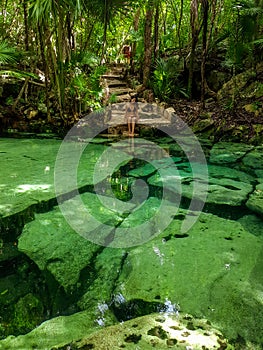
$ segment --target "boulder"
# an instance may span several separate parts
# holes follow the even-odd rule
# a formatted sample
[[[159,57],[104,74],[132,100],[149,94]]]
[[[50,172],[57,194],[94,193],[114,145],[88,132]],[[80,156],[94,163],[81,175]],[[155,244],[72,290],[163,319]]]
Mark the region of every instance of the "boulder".
[[[252,98],[256,99],[260,96],[262,96],[262,91],[261,85],[260,78],[256,78],[258,74],[259,77],[263,70],[263,63],[258,63],[255,69],[253,68],[249,69],[244,72],[240,73],[233,77],[227,82],[223,86],[218,92],[217,95],[219,101],[226,100],[230,100],[233,93],[237,99],[239,97],[243,99]]]
[[[218,164],[224,164],[235,163],[241,159],[247,153],[252,149],[253,149],[253,146],[241,143],[224,142],[220,142],[215,144],[212,148],[210,152],[209,162],[211,163]]]
[[[49,350],[80,349],[115,350],[124,348],[127,349],[134,349],[138,347],[144,350],[155,348],[159,350],[170,348],[183,350],[184,349],[206,350],[223,349],[230,350],[234,349],[221,332],[210,324],[205,318],[197,319],[188,314],[182,314],[164,313],[152,314],[103,328],[95,325],[88,312],[81,312],[70,316],[58,317],[45,322],[28,334],[15,337],[10,336],[4,340],[0,340],[0,350],[21,349],[26,350],[41,349]]]
[[[177,349],[193,349],[197,350],[208,349],[224,349],[229,350],[234,348],[224,337],[219,331],[211,326],[207,320],[203,319],[195,319],[190,315],[176,315],[162,313],[164,314],[152,314],[135,319],[97,331],[86,338],[68,345],[76,349],[118,350],[123,348],[128,349],[138,349],[149,350],[154,348],[161,350],[170,348]],[[54,347],[53,350],[63,350],[59,347]]]
[[[242,160],[242,162],[246,168],[254,170],[263,170],[263,146],[260,146],[256,147],[247,154],[246,154]]]
[[[31,293],[29,293],[23,297],[21,297],[15,306],[14,317],[14,323],[16,326],[16,331],[17,331],[23,334],[29,331],[35,327],[39,325],[39,323],[43,320],[44,308],[42,302],[36,297]]]
[[[263,217],[263,183],[261,183],[257,185],[255,190],[251,193],[247,202],[246,201],[246,205],[249,209]]]
[[[226,167],[221,166],[200,164],[194,163],[191,164],[187,163],[179,163],[175,165],[168,166],[162,170],[161,175],[157,172],[148,179],[148,183],[154,186],[161,187],[163,186],[176,194],[181,193],[182,196],[190,200],[193,196],[194,187],[195,185],[195,198],[203,201],[207,204],[219,205],[223,204],[231,206],[241,206],[247,199],[248,195],[252,190],[253,177],[243,172]],[[192,170],[193,164],[197,170],[197,174],[193,174]],[[207,197],[205,200],[205,192],[207,189]],[[208,175],[206,175],[206,171],[208,171]]]
[[[240,336],[251,341],[262,342],[263,307],[262,298],[261,277],[252,271],[259,271],[263,269],[262,250],[262,238],[251,234],[238,222],[220,218],[211,214],[201,214],[196,224],[185,234],[180,233],[181,222],[184,218],[185,213],[181,210],[167,229],[157,238],[130,251],[125,261],[116,285],[115,294],[121,296],[122,309],[128,310],[123,314],[129,317],[134,317],[140,315],[140,300],[143,308],[156,305],[164,304],[168,301],[180,312],[189,313],[197,317],[205,317],[219,326],[229,339]],[[118,304],[117,309],[121,309]]]
[[[13,350],[17,349],[24,350],[31,350],[35,349],[44,350],[50,350],[55,346],[62,346],[75,340],[81,339],[100,327],[99,325],[95,323],[93,318],[88,311],[83,311],[70,316],[63,316],[57,317],[42,323],[41,325],[29,333],[15,337],[14,336],[10,336],[3,340],[0,340],[0,350]]]
[[[68,214],[70,219],[71,225],[75,225],[75,230],[68,224],[59,208],[57,208],[45,214],[37,214],[35,220],[25,225],[22,235],[19,237],[18,246],[19,251],[24,253],[37,264],[40,270],[49,271],[61,286],[68,291],[78,282],[81,271],[89,266],[90,261],[101,249],[101,247],[92,242],[92,235],[85,238],[85,233],[93,232],[94,236],[99,231],[102,242],[112,231],[112,226],[103,225],[102,222],[117,224],[120,219],[114,211],[101,207],[96,195],[91,193],[81,195],[81,199],[87,204],[87,208],[90,208],[90,213],[85,211],[85,206],[81,209],[78,201],[74,198],[64,203],[60,208],[67,205],[64,214],[67,218],[67,210],[71,211]],[[99,220],[94,226],[85,228],[93,214]]]

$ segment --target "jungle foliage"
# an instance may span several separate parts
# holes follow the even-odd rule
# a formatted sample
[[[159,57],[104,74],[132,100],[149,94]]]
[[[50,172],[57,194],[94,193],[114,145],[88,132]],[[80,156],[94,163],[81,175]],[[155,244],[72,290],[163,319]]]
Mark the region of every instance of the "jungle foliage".
[[[193,0],[189,1],[183,0],[102,0],[85,1],[81,0],[0,0],[0,65],[2,104],[12,105],[13,110],[31,105],[42,112],[45,118],[50,121],[55,116],[66,123],[73,118],[77,119],[84,113],[101,107],[102,99],[102,87],[99,79],[105,71],[105,66],[114,62],[123,62],[122,49],[124,44],[131,44],[133,53],[130,71],[137,73],[145,88],[151,88],[159,99],[168,101],[177,96],[185,97],[191,99],[198,89],[200,99],[204,100],[207,89],[207,61],[212,56],[218,57],[219,68],[228,69],[232,76],[245,69],[255,66],[263,57],[263,0]],[[7,94],[5,87],[14,80],[19,88]],[[200,67],[200,85],[197,89],[195,81],[196,66]]]

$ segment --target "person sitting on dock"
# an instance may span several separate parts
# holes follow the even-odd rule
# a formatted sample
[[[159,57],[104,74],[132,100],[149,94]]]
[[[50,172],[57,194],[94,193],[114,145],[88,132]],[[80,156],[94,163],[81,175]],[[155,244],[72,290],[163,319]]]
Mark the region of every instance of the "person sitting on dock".
[[[136,95],[132,95],[130,100],[131,101],[126,104],[125,115],[125,117],[127,121],[128,127],[128,132],[129,136],[134,136],[135,124],[139,120],[138,107],[138,100]]]

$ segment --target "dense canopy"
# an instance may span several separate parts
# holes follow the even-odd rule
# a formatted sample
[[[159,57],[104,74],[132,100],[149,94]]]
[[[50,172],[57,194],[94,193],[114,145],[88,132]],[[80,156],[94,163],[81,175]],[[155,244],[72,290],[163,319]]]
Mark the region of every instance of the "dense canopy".
[[[0,38],[0,67],[3,107],[11,106],[13,111],[26,109],[29,105],[41,112],[47,120],[51,121],[53,116],[61,119],[64,123],[88,111],[100,108],[102,104],[102,88],[100,78],[110,64],[124,62],[122,47],[126,44],[131,45],[132,53],[130,71],[144,87],[152,89],[158,99],[168,101],[178,96],[190,99],[197,98],[204,102],[208,94],[212,95],[214,88],[208,80],[213,69],[224,70],[230,77],[254,66],[263,59],[263,0],[190,0],[149,0],[145,1],[105,0],[88,1],[78,0],[34,0],[12,1],[1,1]],[[236,100],[234,92],[230,104]],[[15,85],[8,89],[10,81]]]

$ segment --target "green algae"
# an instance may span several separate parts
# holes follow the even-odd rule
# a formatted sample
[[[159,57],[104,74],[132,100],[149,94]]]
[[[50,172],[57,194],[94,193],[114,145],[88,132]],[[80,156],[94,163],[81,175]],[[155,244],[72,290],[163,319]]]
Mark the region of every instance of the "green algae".
[[[158,168],[167,173],[167,179],[174,173],[170,163],[166,159],[143,165],[133,160],[133,169],[127,173],[129,162],[120,165],[112,178],[98,180],[108,181],[114,190],[104,193],[106,201],[101,203],[92,190],[94,164],[105,148],[105,140],[99,140],[91,146],[90,152],[84,152],[78,172],[78,186],[82,188],[80,196],[89,213],[82,212],[74,198],[73,188],[69,188],[64,200],[71,203],[73,215],[78,211],[81,215],[72,219],[78,227],[84,227],[82,236],[75,232],[65,220],[56,204],[52,180],[53,164],[59,141],[44,143],[31,141],[21,143],[17,155],[24,171],[5,169],[1,186],[3,193],[2,221],[3,247],[12,246],[12,239],[19,235],[18,249],[35,263],[48,284],[55,310],[62,311],[67,298],[72,303],[71,316],[55,318],[44,323],[26,335],[0,341],[0,349],[50,349],[54,346],[63,346],[86,336],[101,326],[114,324],[118,315],[123,315],[122,319],[164,310],[167,301],[174,306],[173,313],[192,313],[196,318],[204,316],[219,327],[228,338],[236,339],[240,336],[247,342],[262,342],[262,282],[262,219],[251,212],[259,213],[258,207],[259,179],[253,175],[262,173],[262,161],[256,159],[262,148],[235,146],[224,144],[226,156],[220,145],[213,152],[213,165],[209,165],[209,190],[207,204],[226,205],[229,212],[229,220],[207,213],[202,213],[195,226],[186,234],[182,234],[180,228],[187,212],[175,206],[174,200],[169,204],[175,212],[169,226],[156,237],[137,228],[137,238],[146,237],[149,242],[134,248],[120,249],[98,246],[86,239],[93,238],[85,234],[86,218],[95,217],[99,223],[94,229],[94,238],[98,236],[101,244],[110,243],[116,226],[125,229],[129,235],[129,227],[136,227],[152,218],[160,208],[160,192],[150,190],[139,210],[131,197],[134,180],[142,177],[153,187],[162,188],[158,176]],[[24,295],[14,295],[14,320],[21,332],[30,331],[43,320],[43,306],[38,296],[32,295],[32,309],[24,310],[29,290],[25,288]],[[191,198],[192,192],[191,186],[192,176],[191,166],[183,161],[182,150],[174,145],[171,149],[182,184],[183,194],[186,198]],[[5,153],[0,154],[4,162],[10,156],[15,163],[16,151],[11,142],[7,141]],[[140,346],[144,340],[130,333],[123,344],[128,348],[134,346],[136,338]],[[128,209],[121,211],[113,210],[111,203],[115,195]],[[10,284],[1,291],[9,290],[1,298],[8,298],[15,281],[10,279]],[[242,217],[237,222],[231,219],[234,205]],[[164,346],[180,345],[172,337]],[[251,210],[244,217],[242,213],[246,202]],[[4,253],[0,260],[6,262],[12,255]],[[42,318],[31,315],[35,307]],[[175,192],[179,190],[167,180],[167,184]],[[163,149],[169,147],[169,142],[164,138]],[[34,163],[33,182],[29,175]],[[125,245],[128,236],[119,237]],[[136,237],[129,237],[130,242],[136,242]],[[215,164],[230,164],[230,167]],[[151,345],[145,342],[145,349]],[[43,303],[48,307],[47,299]],[[85,313],[76,313],[81,309]],[[10,182],[10,175],[15,182]],[[153,328],[158,335],[158,328]],[[36,211],[43,212],[36,215]]]

